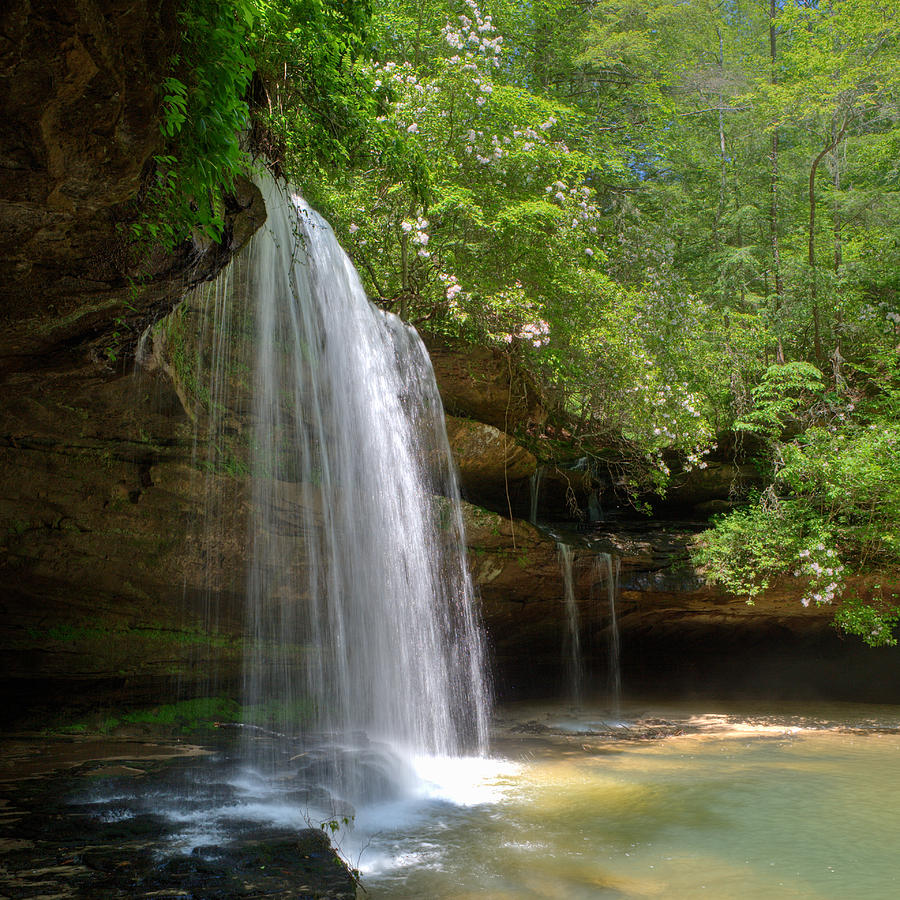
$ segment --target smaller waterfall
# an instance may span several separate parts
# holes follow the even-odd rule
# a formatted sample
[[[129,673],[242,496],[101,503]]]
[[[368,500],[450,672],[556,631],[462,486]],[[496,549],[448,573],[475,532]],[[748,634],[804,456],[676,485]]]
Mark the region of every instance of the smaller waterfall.
[[[608,634],[608,679],[610,704],[614,714],[619,714],[621,709],[622,691],[620,638],[617,619],[616,602],[619,590],[620,560],[609,553],[598,553],[595,562],[596,579],[601,585],[605,584],[610,618]]]
[[[582,701],[584,675],[580,636],[579,617],[574,588],[574,553],[572,547],[561,542],[557,542],[563,585],[567,628],[565,634],[563,653],[566,659],[567,680],[571,702],[578,707]]]
[[[530,503],[529,522],[533,525],[537,523],[538,512],[541,488],[545,470],[543,466],[538,466],[532,474],[530,480]]]

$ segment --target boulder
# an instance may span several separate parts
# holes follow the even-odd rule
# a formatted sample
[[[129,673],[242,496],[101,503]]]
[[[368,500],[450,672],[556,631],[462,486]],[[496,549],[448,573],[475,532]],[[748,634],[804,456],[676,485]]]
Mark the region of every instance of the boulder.
[[[506,355],[499,351],[424,333],[422,336],[430,355],[441,397],[446,411],[451,415],[467,418],[493,426],[503,432],[514,434],[543,423],[547,417],[538,389],[533,379],[525,373]]]
[[[533,455],[514,441],[511,437],[492,425],[447,415],[446,420],[448,440],[459,474],[463,495],[483,505],[503,509],[511,484],[514,491],[520,489],[519,482],[530,478],[535,471],[537,463]]]

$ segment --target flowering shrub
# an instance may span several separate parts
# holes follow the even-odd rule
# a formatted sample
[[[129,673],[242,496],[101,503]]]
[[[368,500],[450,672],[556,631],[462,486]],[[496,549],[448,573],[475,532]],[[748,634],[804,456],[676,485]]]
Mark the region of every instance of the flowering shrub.
[[[880,413],[865,421],[846,424],[835,416],[828,425],[811,428],[779,450],[780,463],[774,484],[753,506],[717,520],[713,529],[705,532],[696,560],[707,567],[710,580],[751,601],[780,575],[804,579],[803,605],[842,602],[835,619],[837,626],[873,645],[895,643],[892,632],[900,614],[894,597],[879,589],[872,601],[865,603],[847,591],[847,575],[897,567],[900,560],[900,427],[895,416]]]

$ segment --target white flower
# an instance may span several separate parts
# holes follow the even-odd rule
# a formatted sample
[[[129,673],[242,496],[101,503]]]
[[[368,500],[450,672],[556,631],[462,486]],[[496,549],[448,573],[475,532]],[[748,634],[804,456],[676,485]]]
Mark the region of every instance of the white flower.
[[[407,127],[407,132],[413,134],[418,133],[419,129],[417,123],[413,123]]]
[[[359,228],[355,223],[351,223],[348,229],[349,233],[351,234],[355,234],[359,229]]]

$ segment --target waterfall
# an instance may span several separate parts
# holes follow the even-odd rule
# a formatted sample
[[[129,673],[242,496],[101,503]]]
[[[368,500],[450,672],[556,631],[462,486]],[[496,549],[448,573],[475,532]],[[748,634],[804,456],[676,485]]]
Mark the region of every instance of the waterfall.
[[[544,474],[544,467],[539,465],[532,474],[530,480],[530,506],[529,521],[533,526],[537,523],[541,486]]]
[[[581,617],[576,599],[574,570],[575,556],[572,546],[558,540],[557,545],[563,588],[563,600],[565,611],[563,650],[568,694],[573,704],[580,705],[584,698],[585,668],[581,638]],[[616,605],[619,589],[620,559],[610,553],[600,552],[594,558],[591,594],[591,609],[600,604],[600,599],[595,592],[595,588],[605,589],[606,606],[609,614],[609,625],[607,629],[608,688],[610,707],[617,716],[620,712],[622,695],[620,638],[618,626]],[[592,617],[599,614],[591,612]]]
[[[484,675],[484,647],[467,570],[459,493],[445,430],[443,412],[428,355],[415,330],[369,304],[357,273],[326,222],[300,199],[265,175],[260,181],[269,218],[215,289],[200,292],[206,345],[200,355],[211,382],[198,392],[208,407],[208,464],[221,473],[224,447],[250,472],[248,507],[244,704],[246,721],[272,732],[309,735],[341,745],[383,741],[403,756],[456,754],[485,750],[490,703]],[[262,766],[265,745],[248,728],[247,759]],[[213,498],[207,510],[214,518],[222,504]]]
[[[610,621],[608,632],[608,677],[610,705],[615,714],[620,714],[622,695],[620,637],[618,627],[616,605],[619,589],[620,559],[609,553],[597,553],[595,567],[597,579],[601,584],[605,583]]]
[[[572,703],[577,706],[581,704],[583,689],[583,663],[581,651],[579,613],[575,597],[574,580],[574,553],[572,547],[561,542],[557,542],[560,565],[562,575],[566,621],[564,647],[569,695]]]

